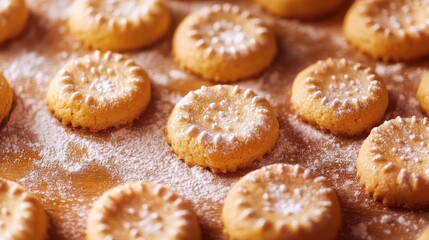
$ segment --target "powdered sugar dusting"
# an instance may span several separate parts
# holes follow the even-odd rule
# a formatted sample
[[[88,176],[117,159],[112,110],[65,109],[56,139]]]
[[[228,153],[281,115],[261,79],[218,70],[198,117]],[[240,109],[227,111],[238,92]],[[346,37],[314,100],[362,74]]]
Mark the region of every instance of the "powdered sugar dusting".
[[[0,4],[0,13],[10,7],[11,1],[9,0],[3,0],[5,1],[1,1]]]
[[[304,206],[308,205],[308,203],[300,200],[306,200],[306,198],[302,198],[295,190],[292,195],[299,195],[297,200],[287,195],[291,195],[286,193],[286,186],[284,185],[277,186],[269,183],[267,189],[267,200],[270,198],[274,199],[274,204],[268,204],[267,208],[269,208],[274,211],[281,213],[287,216],[292,215],[300,214]],[[263,203],[269,203],[268,200]]]
[[[412,36],[420,33],[424,33],[429,24],[424,16],[429,14],[428,5],[429,7],[428,1],[414,1],[392,2],[371,2],[371,1],[366,4],[361,5],[357,10],[362,13],[365,19],[371,27],[374,32],[382,32],[388,37],[397,36],[402,37],[407,34]]]

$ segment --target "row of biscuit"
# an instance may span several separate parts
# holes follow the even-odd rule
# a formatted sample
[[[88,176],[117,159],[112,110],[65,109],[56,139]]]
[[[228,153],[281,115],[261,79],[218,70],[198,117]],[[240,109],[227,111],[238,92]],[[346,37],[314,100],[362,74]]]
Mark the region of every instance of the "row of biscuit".
[[[264,154],[275,146],[279,133],[279,126],[274,112],[268,101],[258,96],[251,90],[242,89],[235,86],[219,85],[212,87],[205,87],[187,94],[175,107],[167,124],[167,139],[174,152],[189,165],[197,165],[210,168],[214,172],[226,172],[245,167],[262,158]],[[386,89],[368,67],[342,59],[329,59],[319,62],[302,71],[296,78],[294,84],[306,84],[297,91],[293,87],[291,99],[296,112],[304,120],[337,134],[354,135],[370,129],[382,119],[388,102]],[[429,178],[429,167],[426,160],[429,144],[429,124],[426,118],[422,119],[413,118],[405,119],[399,117],[373,129],[361,149],[357,162],[357,175],[366,191],[376,199],[389,206],[397,206],[414,209],[427,207],[429,200],[427,195]],[[142,70],[131,60],[119,54],[97,52],[80,60],[88,59],[93,66],[87,69],[88,73],[99,71],[99,66],[103,66],[103,72],[106,66],[114,69],[116,66],[94,64],[94,60],[119,59],[115,62],[127,63],[126,67],[135,69],[126,74],[136,74],[137,81],[133,77],[122,80],[124,89],[134,86],[141,87],[142,82],[148,80],[142,77]],[[129,106],[130,97],[144,95],[137,91],[116,92],[101,77],[90,86],[84,80],[74,87],[86,86],[85,91],[94,91],[90,88],[101,88],[96,92],[110,98],[121,96],[117,103],[104,99],[105,105],[98,104],[96,109],[102,112],[106,110],[106,106]],[[232,236],[237,226],[247,221],[256,222],[261,225],[262,238],[267,236],[266,229],[275,227],[264,215],[257,215],[248,203],[237,200],[237,204],[242,207],[244,217],[232,222],[232,226],[227,224],[228,219],[223,219],[227,234]],[[293,195],[298,203],[290,201],[290,197],[269,178],[271,173],[267,173],[273,192],[277,197],[289,200],[284,203],[271,202],[283,207],[267,210],[268,214],[278,214],[282,211],[293,211],[286,215],[296,217],[297,212],[286,209],[306,201],[302,194]],[[79,99],[67,84],[73,71],[68,70],[60,73],[61,86],[52,85],[54,89],[67,94],[70,107],[76,106]],[[296,184],[296,188],[303,184],[283,179],[278,182],[286,187]],[[71,119],[72,125],[79,126],[81,117],[74,113],[76,120]],[[50,102],[66,106],[60,97]],[[83,67],[80,61],[70,63],[70,67]],[[339,225],[335,219],[331,230],[335,233]],[[269,198],[252,189],[249,194],[256,194],[260,197]],[[308,101],[308,103],[294,103],[294,94],[299,94],[296,101]],[[63,107],[53,113],[73,111]],[[284,226],[279,226],[277,230],[279,234],[284,234]],[[84,107],[79,111],[84,116],[89,114]],[[107,121],[114,122],[114,118],[106,115]],[[115,117],[120,116],[119,112],[115,110]],[[132,106],[139,106],[136,101]],[[281,213],[279,218],[285,218]],[[251,195],[251,199],[257,198]]]
[[[308,170],[302,168],[297,165],[276,164],[251,172],[245,176],[234,185],[226,197],[221,217],[226,235],[233,239],[283,239],[287,238],[312,239],[318,235],[322,239],[334,239],[340,227],[341,218],[339,202],[335,193],[325,178],[316,176]],[[90,240],[109,239],[155,239],[198,240],[202,238],[202,234],[197,217],[188,201],[160,184],[136,182],[116,187],[106,192],[93,204],[87,219],[86,239]],[[46,239],[49,226],[49,220],[38,197],[25,189],[17,183],[0,178],[0,196],[3,202],[0,211],[0,236],[4,239],[27,239],[42,240]]]
[[[429,47],[426,43],[429,38],[429,2],[424,0],[377,1],[373,0],[355,1],[345,16],[343,31],[345,38],[354,46],[377,59],[390,60],[396,61],[416,59],[429,54]],[[137,1],[133,0],[123,1],[111,1],[75,0],[72,6],[69,21],[69,29],[84,45],[102,50],[125,51],[137,49],[149,46],[165,36],[171,24],[171,15],[166,5],[160,0]],[[265,27],[259,18],[251,17],[248,11],[242,11],[236,5],[224,4],[196,12],[187,17],[180,25],[175,36],[174,44],[176,56],[183,66],[197,73],[215,80],[224,81],[234,81],[237,77],[245,78],[246,74],[239,76],[230,76],[224,79],[220,76],[212,76],[195,63],[182,61],[197,57],[203,52],[196,53],[190,52],[188,56],[183,56],[193,42],[207,54],[218,51],[231,57],[242,51],[250,45],[260,44],[266,49],[253,56],[266,55],[265,62],[269,63],[276,48],[271,46],[273,41],[273,33]],[[325,0],[321,1],[309,0],[256,0],[261,7],[276,15],[291,18],[310,19],[322,16],[333,11],[343,4],[344,0]],[[24,0],[6,0],[0,7],[0,42],[16,37],[25,27],[29,14],[29,10]],[[217,21],[224,18],[229,21]],[[262,66],[252,66],[257,68]]]
[[[189,15],[177,28],[173,43],[173,55],[183,68],[199,74],[216,82],[230,82],[249,77],[260,72],[271,63],[276,54],[277,50],[273,31],[266,27],[259,18],[252,17],[248,11],[242,10],[236,5],[224,4],[201,9]],[[113,54],[105,54],[103,59],[98,59],[100,54],[69,62],[59,73],[52,82],[48,96],[48,105],[55,115],[65,123],[97,131],[110,127],[123,125],[138,117],[146,107],[150,97],[150,82],[144,72],[133,61],[123,57],[110,58]],[[109,49],[109,47],[98,46],[93,44],[104,44],[118,36],[118,42],[127,46],[133,46],[126,41],[121,41],[129,38],[122,34],[139,21],[146,20],[152,24],[156,24],[165,18],[157,15],[168,11],[160,1],[146,1],[143,10],[135,10],[136,3],[130,4],[113,1],[105,4],[96,4],[90,1],[79,0],[74,3],[69,22],[70,28],[80,39],[79,34],[95,36],[98,30],[94,24],[76,24],[84,29],[73,30],[73,22],[84,19],[85,22],[97,22],[100,26],[122,24],[126,29],[112,28],[108,34],[102,37],[94,37],[96,41],[90,46],[103,49]],[[353,122],[348,118],[344,118],[342,122],[329,122],[330,119],[317,121],[317,115],[323,114],[317,111],[308,113],[296,107],[297,114],[309,122],[336,133],[356,135],[368,129],[380,119],[386,105],[387,97],[383,86],[374,79],[372,73],[362,73],[367,75],[369,83],[378,85],[371,86],[372,92],[362,98],[368,98],[371,94],[375,96],[381,91],[376,99],[380,102],[372,106],[381,114],[372,116],[359,114],[363,122],[356,122],[362,126],[353,126]],[[331,105],[338,108],[346,108],[360,105],[350,89],[345,92],[350,99],[320,97],[322,88],[318,87],[317,68],[325,70],[327,63],[323,63],[307,74],[294,84],[295,91],[291,101],[295,105],[307,104],[311,109],[314,104]],[[411,1],[379,4],[384,1],[358,1],[350,11],[356,11],[362,14],[373,14],[364,21],[373,23],[372,15],[378,11],[388,16],[391,10],[398,15],[392,17],[396,21],[403,20],[409,24],[417,22],[411,16],[414,9],[422,5]],[[128,103],[136,108],[128,114],[118,114],[113,122],[105,117],[121,107],[116,104],[110,105],[118,108],[103,112],[100,116],[96,113],[82,119],[67,119],[81,108],[91,109],[91,104],[105,104],[106,100],[117,104],[117,99],[128,95],[138,104]],[[126,77],[132,79],[125,86],[112,79],[118,71],[127,72]],[[12,1],[3,11],[9,14],[26,5],[21,1]],[[56,109],[71,104],[69,99],[83,101],[82,106],[76,105],[74,111]],[[94,88],[97,81],[105,78],[109,83],[107,88]],[[102,119],[100,126],[91,127],[84,124],[90,120]],[[1,117],[7,113],[10,102],[5,100]],[[356,90],[357,81],[349,81],[347,88]],[[118,92],[109,98],[102,97],[110,91]],[[301,94],[307,95],[311,92],[314,99],[301,98]],[[129,19],[121,15],[126,10],[130,10]],[[340,77],[352,78],[347,73]],[[150,20],[143,18],[140,14],[147,15]],[[424,24],[417,29],[425,31]],[[120,67],[111,67],[115,61]],[[337,130],[335,125],[347,128]],[[408,45],[416,47],[420,44],[414,43]],[[407,30],[403,39],[408,39]],[[139,38],[129,36],[133,41]],[[165,29],[154,25],[155,29]],[[128,50],[110,47],[115,50]],[[90,41],[82,37],[83,42]],[[350,40],[359,38],[351,36]],[[332,117],[328,113],[329,118],[340,120]],[[10,98],[8,93],[4,99]],[[331,78],[337,78],[332,74]]]
[[[224,201],[221,217],[225,234],[231,239],[310,239],[319,238],[328,240],[335,239],[341,224],[340,204],[334,191],[325,177],[319,177],[310,171],[297,165],[276,164],[267,166],[249,173],[240,179],[229,191]],[[201,231],[197,217],[191,206],[186,200],[167,188],[157,184],[140,182],[136,182],[116,187],[104,193],[93,205],[88,215],[86,233],[86,240],[108,239],[201,239]],[[49,225],[48,218],[38,197],[28,192],[19,184],[6,180],[0,179],[0,196],[2,200],[0,211],[0,236],[5,239],[27,239],[42,240],[46,238]],[[427,240],[428,231],[419,236],[419,240]],[[391,185],[390,176],[385,176]],[[400,185],[393,189],[401,189]],[[388,201],[393,199],[384,199]]]

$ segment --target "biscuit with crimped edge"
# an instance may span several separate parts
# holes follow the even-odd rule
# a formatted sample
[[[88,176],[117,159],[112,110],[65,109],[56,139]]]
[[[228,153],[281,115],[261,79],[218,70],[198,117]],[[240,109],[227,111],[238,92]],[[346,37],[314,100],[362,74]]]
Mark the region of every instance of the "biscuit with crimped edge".
[[[364,52],[377,59],[397,61],[407,60],[411,60],[422,57],[429,54],[429,14],[429,1],[425,0],[361,0],[354,3],[346,15],[343,27],[344,36],[352,45]]]
[[[15,182],[0,178],[0,239],[11,240],[29,239],[36,240],[46,240],[49,224],[48,217],[43,207],[39,198],[35,195],[29,192],[22,186]]]
[[[156,42],[166,34],[169,28],[171,19],[169,11],[162,1],[158,0],[129,0],[125,1],[121,0],[77,0],[73,3],[68,24],[71,32],[86,46],[102,50],[123,51],[133,50],[148,46]]]
[[[270,103],[265,99],[258,96],[250,89],[245,90],[234,86],[218,85],[213,87],[203,87],[198,90],[189,92],[175,107],[168,120],[167,127],[167,140],[178,157],[183,160],[189,165],[196,165],[209,168],[214,172],[233,172],[240,168],[247,167],[255,161],[262,159],[263,155],[274,147],[279,135],[279,124]]]
[[[416,94],[416,97],[420,104],[420,106],[426,114],[429,114],[429,72],[423,75]]]
[[[171,240],[201,240],[201,232],[197,217],[189,203],[174,192],[161,185],[150,183],[137,182],[116,187],[103,194],[94,204],[89,214],[87,222],[86,239],[91,240],[109,239],[113,240],[120,239],[137,239],[156,240],[160,239]]]
[[[9,39],[13,38],[17,36],[22,32],[26,25],[29,16],[29,12],[28,7],[25,0],[1,0],[0,3],[0,44],[5,41]]]
[[[429,229],[427,229],[422,233],[421,233],[417,239],[418,240],[429,240]]]
[[[309,19],[313,19],[321,17],[332,12],[340,7],[344,2],[344,0],[256,0],[257,3],[264,9],[273,14],[283,17],[288,18]]]
[[[311,240],[315,239],[326,240],[335,239],[341,225],[341,219],[340,206],[336,194],[325,177],[317,177],[312,172],[297,165],[275,164],[254,171],[241,178],[232,188],[227,195],[222,211],[222,220],[225,234],[231,239],[240,240],[252,239],[257,240],[278,240],[282,239],[295,240]]]
[[[374,199],[379,201],[388,206],[395,206],[404,207],[410,209],[425,208],[429,206],[429,164],[428,160],[429,152],[429,124],[426,118],[422,119],[414,117],[410,118],[405,118],[397,117],[396,119],[387,121],[378,127],[373,129],[370,134],[361,147],[357,161],[357,175],[366,192],[370,194]]]
[[[204,8],[192,13],[183,20],[178,27],[175,33],[173,41],[173,54],[176,60],[181,67],[208,79],[218,82],[231,82],[250,77],[259,73],[271,64],[277,52],[277,46],[274,33],[258,18],[252,17],[248,11],[240,9],[238,6],[226,3],[220,5],[218,4]]]
[[[388,93],[384,84],[378,78],[371,69],[360,64],[344,59],[330,59],[319,61],[300,72],[295,79],[293,84],[291,98],[291,103],[295,113],[303,120],[323,130],[342,135],[352,136],[359,135],[369,130],[383,118],[388,105]]]
[[[150,79],[144,69],[133,60],[124,55],[116,53],[95,51],[94,53],[68,62],[59,72],[51,83],[48,90],[46,101],[51,112],[65,125],[70,125],[96,132],[112,127],[119,127],[123,125],[129,124],[140,116],[145,110],[150,100],[151,94]]]
[[[2,73],[0,71],[0,125],[4,119],[9,115],[12,106],[13,100],[13,92],[6,79]]]

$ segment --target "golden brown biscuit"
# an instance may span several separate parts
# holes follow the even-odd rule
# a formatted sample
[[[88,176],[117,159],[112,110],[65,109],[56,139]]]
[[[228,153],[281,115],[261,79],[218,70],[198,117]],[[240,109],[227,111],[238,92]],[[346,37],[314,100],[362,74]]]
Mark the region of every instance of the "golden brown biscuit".
[[[426,114],[429,114],[429,73],[426,73],[422,78],[417,91],[416,97],[418,100],[422,109],[423,109]]]
[[[273,14],[288,18],[311,19],[317,18],[327,14],[333,11],[345,2],[342,0],[256,0],[256,2],[260,4],[261,7],[265,9],[269,12]]]
[[[361,0],[354,3],[347,14],[345,19],[343,31],[346,38],[350,43],[359,49],[375,58],[397,61],[404,60],[412,60],[429,54],[429,14],[429,2],[420,0]]]
[[[233,172],[240,168],[248,166],[254,161],[262,159],[263,155],[274,147],[279,135],[279,125],[273,109],[267,100],[258,96],[251,90],[244,90],[234,86],[219,85],[212,87],[203,87],[186,95],[175,107],[167,122],[167,140],[175,153],[189,165],[196,165],[209,168],[214,172]]]
[[[145,47],[154,43],[166,34],[170,25],[170,13],[166,6],[159,0],[129,0],[125,1],[121,0],[76,0],[73,4],[69,20],[69,28],[72,33],[87,46],[103,50],[126,51]]]
[[[230,239],[239,240],[278,240],[282,239],[295,240],[311,240],[315,239],[326,240],[335,239],[341,225],[340,206],[335,192],[329,185],[324,177],[316,177],[308,170],[297,165],[275,164],[252,172],[243,177],[230,190],[225,200],[222,213],[222,220],[224,227],[224,231]]]
[[[427,229],[416,239],[419,240],[429,240],[429,229]]]
[[[398,118],[388,121],[374,129],[361,147],[357,161],[357,175],[365,189],[376,200],[382,201],[384,205],[393,206],[398,206],[413,209],[425,207],[429,207],[429,164],[427,160],[429,152],[429,125],[427,119],[407,118],[396,117]]]
[[[151,94],[150,83],[150,79],[144,70],[133,60],[123,55],[109,52],[102,53],[96,50],[94,53],[69,62],[59,72],[50,85],[48,90],[46,102],[51,112],[65,125],[71,124],[74,127],[80,127],[95,132],[106,129],[110,127],[118,127],[130,123],[144,112],[150,100]]]
[[[39,198],[35,195],[29,192],[23,187],[17,183],[0,178],[0,239],[11,240],[29,239],[36,240],[45,240],[49,224],[48,217],[45,212]]]
[[[92,240],[109,239],[113,240],[132,239],[136,239],[157,240],[161,239],[170,240],[197,240],[201,239],[201,232],[197,217],[189,204],[183,199],[175,193],[160,185],[148,183],[137,182],[116,187],[103,194],[94,204],[89,214],[87,222],[87,231],[86,240]]]
[[[317,63],[308,67],[299,73],[295,79],[292,87],[291,104],[296,114],[303,120],[324,130],[327,130],[335,134],[339,134],[351,136],[358,135],[370,129],[383,118],[386,109],[388,105],[388,94],[384,84],[380,81],[370,68],[365,67],[360,64],[342,59],[328,59]]]
[[[13,92],[3,74],[0,71],[0,125],[4,119],[8,116],[11,109],[12,104],[13,100]]]
[[[216,5],[210,6],[192,13],[183,20],[178,27],[175,33],[173,43],[173,53],[176,60],[181,67],[192,72],[200,75],[205,78],[218,82],[231,82],[250,77],[261,72],[264,69],[271,64],[277,52],[277,47],[274,33],[262,23],[260,19],[252,17],[248,11],[241,10],[238,6],[228,4]]]
[[[29,11],[25,0],[1,0],[0,3],[0,44],[6,40],[13,38],[20,34],[26,25],[29,14]]]

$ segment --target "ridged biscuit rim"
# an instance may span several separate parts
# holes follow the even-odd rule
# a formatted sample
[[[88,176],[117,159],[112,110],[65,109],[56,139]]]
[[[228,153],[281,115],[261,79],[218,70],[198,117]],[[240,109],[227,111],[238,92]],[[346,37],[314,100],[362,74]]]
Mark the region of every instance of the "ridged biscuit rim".
[[[383,152],[386,150],[384,145],[385,140],[380,138],[380,136],[390,130],[404,130],[406,124],[410,127],[418,125],[426,128],[429,132],[429,122],[427,118],[420,119],[414,116],[410,118],[404,118],[400,117],[386,121],[381,125],[373,129],[361,148],[359,152],[357,163],[357,177],[365,190],[374,200],[379,201],[388,206],[392,206],[403,207],[409,209],[419,209],[429,206],[429,197],[425,200],[417,199],[415,195],[423,191],[421,188],[429,188],[429,163],[423,171],[423,175],[406,168],[411,167],[407,161],[413,161],[419,163],[424,162],[424,159],[408,159],[405,155],[401,155],[398,159],[391,156],[390,151],[396,155],[402,151],[396,146],[390,146],[389,153]],[[409,138],[410,141],[424,140],[424,137],[411,134],[407,130],[403,138]],[[368,167],[375,169],[372,175],[368,175]],[[429,144],[427,140],[426,143],[421,142],[421,147],[427,147]],[[403,162],[406,166],[398,165],[398,162]],[[399,197],[397,191],[404,193]],[[381,175],[383,175],[384,179],[380,179]],[[394,189],[389,188],[396,185]]]
[[[54,78],[50,84],[46,100],[50,112],[65,126],[71,125],[75,128],[80,128],[94,132],[96,132],[113,127],[117,128],[130,123],[139,118],[146,109],[149,103],[151,95],[151,81],[145,70],[140,66],[131,58],[125,55],[108,51],[103,52],[97,50],[92,53],[67,62]],[[58,113],[58,107],[52,98],[66,102],[65,107],[71,108],[75,106],[90,109],[89,115],[93,115],[105,111],[114,110],[129,101],[140,97],[144,93],[148,93],[148,100],[144,105],[142,111],[131,120],[126,123],[112,123],[106,128],[100,129],[93,127],[88,127],[77,124],[70,118]],[[127,77],[121,80],[124,86],[121,87],[122,90],[113,94],[108,93],[96,92],[98,94],[91,94],[87,87],[81,89],[81,84],[89,85],[92,81],[85,76],[94,74],[107,75],[106,79],[115,76]],[[116,73],[111,68],[105,67],[106,64],[115,65],[119,68],[123,68],[123,71]],[[78,79],[74,79],[77,69],[80,74],[86,75]]]
[[[298,234],[313,234],[312,231],[317,231],[321,229],[314,229],[317,225],[327,220],[323,215],[325,212],[325,217],[332,218],[331,221],[337,221],[336,227],[334,223],[331,235],[336,234],[340,227],[340,219],[336,219],[335,215],[340,217],[340,211],[338,199],[332,187],[330,186],[326,177],[315,176],[313,172],[298,165],[280,164],[273,164],[253,171],[241,178],[230,190],[225,201],[222,213],[222,221],[224,225],[224,232],[233,239],[244,239],[233,233],[233,226],[228,226],[230,223],[227,216],[230,212],[225,212],[227,208],[231,208],[240,209],[241,214],[238,214],[235,221],[248,221],[249,225],[254,225],[258,229],[258,233],[263,234],[257,239],[276,239],[287,236],[293,239],[300,239]],[[319,185],[320,189],[317,190],[312,201],[323,196],[325,200],[317,201],[317,208],[324,208],[316,211],[309,216],[305,216],[297,220],[287,220],[291,215],[286,216],[282,215],[285,219],[277,219],[278,215],[274,216],[273,210],[263,208],[262,210],[258,209],[253,209],[251,201],[258,201],[250,195],[253,193],[248,190],[249,186],[257,187],[261,182],[274,181],[269,179],[276,178],[282,178],[299,179]],[[261,201],[267,201],[271,199],[269,195],[263,194]],[[282,186],[284,191],[291,191],[285,184],[280,184],[279,190]],[[233,194],[235,197],[242,196],[242,198],[232,200]],[[298,188],[292,190],[294,195]],[[310,208],[316,208],[312,203]]]
[[[121,204],[125,201],[132,201],[133,196],[144,200],[148,197],[158,199],[157,203],[162,202],[162,205],[168,206],[168,211],[172,211],[172,216],[160,216],[157,209],[153,209],[153,207],[145,203],[141,208],[147,211],[149,217],[159,225],[153,227],[164,233],[171,234],[171,239],[200,239],[201,231],[199,226],[197,217],[187,201],[174,192],[162,185],[148,182],[135,182],[114,187],[104,193],[100,198],[96,200],[90,211],[87,223],[87,240],[97,240],[103,237],[103,239],[114,239],[114,231],[109,224],[110,214],[114,214],[118,211],[126,211],[131,215],[136,214],[136,208],[122,209]],[[131,223],[123,225],[128,230],[130,236],[140,239],[140,234],[138,229],[132,228]],[[162,223],[169,222],[170,229],[163,229]],[[171,228],[172,223],[175,227]]]
[[[12,224],[15,231],[1,230],[0,234],[8,239],[19,239],[23,238],[30,239],[38,239],[42,240],[47,234],[49,224],[47,216],[40,200],[36,195],[27,191],[24,187],[17,183],[6,179],[0,178],[0,195],[4,195],[5,199],[13,202],[8,204],[19,204],[20,213],[13,212],[5,207],[0,207],[0,216],[4,215],[11,219],[15,219],[10,222],[4,222],[0,220],[0,230]],[[38,229],[39,227],[43,227],[45,225],[46,229]]]
[[[226,156],[238,153],[240,148],[245,151],[249,151],[248,146],[256,142],[264,141],[261,135],[269,137],[273,130],[277,141],[278,135],[278,121],[270,104],[267,100],[257,95],[253,90],[247,89],[242,89],[237,86],[220,85],[209,87],[204,86],[197,90],[189,92],[182,100],[177,103],[169,118],[167,125],[167,142],[175,153],[189,165],[197,165],[210,168],[215,173],[220,172],[235,171],[239,168],[245,168],[253,162],[260,160],[261,156],[251,159],[236,159],[240,164],[233,169],[221,169],[210,163],[212,154]],[[213,113],[218,113],[216,107],[227,108],[231,106],[238,108],[243,108],[246,106],[254,108],[254,112],[248,112],[248,114],[253,114],[251,125],[245,133],[236,131],[236,129],[227,129],[221,131],[214,125],[223,123],[214,122],[210,125],[210,129],[206,129],[203,125],[210,120],[206,113],[201,119],[197,119],[190,116],[189,111],[202,108]],[[185,142],[189,145],[195,145],[206,150],[199,152],[198,157],[194,155],[191,162],[189,153],[182,157],[182,150],[177,149],[176,145],[178,141]],[[219,102],[219,106],[215,103],[207,103],[195,105],[196,97],[206,98],[210,94],[221,94],[227,96],[232,102],[224,100]],[[275,143],[267,149],[264,149],[265,154],[275,147]],[[207,161],[197,160],[194,159],[204,156]],[[177,124],[181,125],[180,129],[174,128]],[[241,110],[237,113],[232,113],[238,116]],[[245,118],[243,121],[248,122]]]

